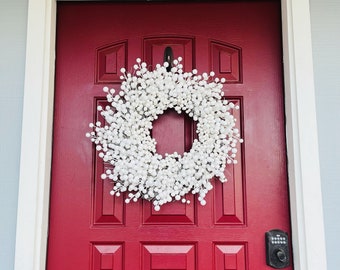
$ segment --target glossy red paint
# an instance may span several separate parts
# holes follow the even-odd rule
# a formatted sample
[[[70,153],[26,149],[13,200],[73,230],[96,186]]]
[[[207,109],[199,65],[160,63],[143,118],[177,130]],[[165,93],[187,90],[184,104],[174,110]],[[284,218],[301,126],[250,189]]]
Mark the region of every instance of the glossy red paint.
[[[254,270],[273,269],[266,265],[264,235],[267,230],[277,228],[290,232],[289,207],[287,185],[281,52],[280,1],[240,1],[221,3],[122,3],[58,3],[57,56],[52,180],[47,270],[87,269],[94,270],[105,269],[109,270],[194,269]],[[241,109],[234,112],[245,142],[239,148],[238,164],[227,168],[225,172],[229,180],[224,185],[212,178],[214,189],[207,195],[207,206],[199,206],[194,195],[187,195],[192,204],[171,203],[162,207],[161,211],[155,212],[148,201],[125,205],[123,197],[113,197],[108,194],[113,184],[99,178],[106,165],[97,157],[93,146],[85,136],[90,121],[102,120],[96,111],[97,105],[106,103],[102,89],[104,85],[119,88],[119,67],[131,68],[138,56],[151,65],[161,62],[165,46],[172,46],[175,57],[182,56],[186,72],[196,67],[200,73],[214,70],[217,76],[227,78],[224,88],[226,98],[240,105]],[[170,111],[154,123],[153,134],[158,141],[160,153],[175,151],[182,152],[189,150],[195,134],[195,124],[189,118]]]

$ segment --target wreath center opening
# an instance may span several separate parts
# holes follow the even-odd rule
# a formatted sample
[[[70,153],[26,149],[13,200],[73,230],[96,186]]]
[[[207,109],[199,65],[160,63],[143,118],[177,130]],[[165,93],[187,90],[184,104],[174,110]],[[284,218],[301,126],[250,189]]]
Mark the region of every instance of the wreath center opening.
[[[173,109],[168,109],[161,115],[159,115],[158,119],[153,121],[153,127],[151,132],[151,136],[156,140],[156,152],[164,157],[167,154],[172,154],[176,152],[183,157],[184,152],[189,152],[192,146],[193,140],[195,139],[196,129],[196,124],[194,120],[185,113],[178,113]]]

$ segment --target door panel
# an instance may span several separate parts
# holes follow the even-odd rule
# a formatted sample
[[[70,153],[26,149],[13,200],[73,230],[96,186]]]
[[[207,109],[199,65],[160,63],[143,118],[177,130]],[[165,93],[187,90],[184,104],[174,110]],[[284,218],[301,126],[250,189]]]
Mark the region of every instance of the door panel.
[[[267,230],[277,228],[290,232],[289,208],[287,185],[281,58],[280,1],[229,2],[221,3],[58,3],[57,59],[50,219],[47,270],[87,269],[91,270],[114,269],[134,270],[185,269],[205,270],[210,269],[238,270],[249,269],[271,269],[265,262],[265,250],[264,235]],[[125,196],[113,197],[109,194],[113,183],[100,177],[103,171],[112,167],[100,159],[89,139],[85,137],[90,121],[105,121],[96,110],[97,106],[107,104],[102,88],[108,86],[119,90],[121,66],[130,71],[138,56],[152,67],[163,61],[164,48],[171,45],[175,57],[183,56],[184,71],[191,71],[194,67],[201,73],[213,70],[217,76],[228,79],[223,88],[226,99],[240,106],[240,110],[233,111],[244,141],[238,148],[238,164],[226,166],[225,172],[228,182],[222,184],[216,179],[211,180],[214,187],[206,197],[207,205],[201,206],[193,194],[186,195],[191,204],[176,202],[164,205],[156,212],[149,201],[125,204]],[[161,154],[175,151],[182,153],[189,150],[195,137],[195,122],[187,116],[169,110],[153,123],[152,135],[157,141],[157,151]]]
[[[172,48],[174,55],[180,56],[184,57],[182,62],[184,70],[192,70],[194,66],[195,55],[194,54],[195,49],[194,46],[194,37],[176,36],[172,36],[162,35],[160,36],[156,36],[144,38],[143,37],[144,56],[144,61],[153,67],[159,63],[163,63],[163,57],[165,48],[169,46]]]
[[[105,83],[109,84],[110,83],[120,83],[120,67],[127,67],[127,49],[128,47],[127,40],[122,41],[118,41],[111,44],[105,45],[102,47],[96,49],[96,65],[95,72],[96,70],[95,84]]]

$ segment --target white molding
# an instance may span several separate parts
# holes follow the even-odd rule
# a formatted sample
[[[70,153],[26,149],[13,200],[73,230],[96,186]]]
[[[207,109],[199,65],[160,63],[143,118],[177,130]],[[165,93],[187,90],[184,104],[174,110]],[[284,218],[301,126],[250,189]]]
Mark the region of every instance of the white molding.
[[[288,160],[294,263],[295,270],[327,270],[326,259],[322,205],[316,118],[312,57],[309,4],[309,0],[282,0],[282,11],[286,116],[286,128]],[[56,0],[30,0],[28,8],[28,18],[24,99],[20,174],[17,225],[17,232],[15,262],[15,270],[45,270],[48,223],[49,193],[50,179],[53,109],[54,79],[54,67],[56,16]]]
[[[46,251],[48,227],[49,194],[50,184],[51,151],[53,114],[54,76],[56,13],[56,2],[52,0],[30,0],[28,4],[28,14],[24,97],[21,149],[20,172],[18,202],[15,259],[15,270],[26,270],[45,269]]]
[[[286,135],[288,162],[288,170],[290,193],[291,217],[294,259],[294,268],[301,270],[314,270],[327,269],[323,216],[320,172],[319,161],[317,129],[312,51],[309,0],[282,0],[282,22],[284,67],[285,93]]]

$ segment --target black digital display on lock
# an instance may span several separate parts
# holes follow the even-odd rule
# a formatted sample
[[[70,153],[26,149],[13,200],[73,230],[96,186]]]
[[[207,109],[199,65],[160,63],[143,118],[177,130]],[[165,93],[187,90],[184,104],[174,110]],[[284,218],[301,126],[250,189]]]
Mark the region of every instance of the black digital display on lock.
[[[267,265],[268,265],[276,269],[281,269],[289,266],[290,264],[289,248],[288,239],[288,234],[281,230],[275,229],[265,233],[266,251],[266,259]]]

